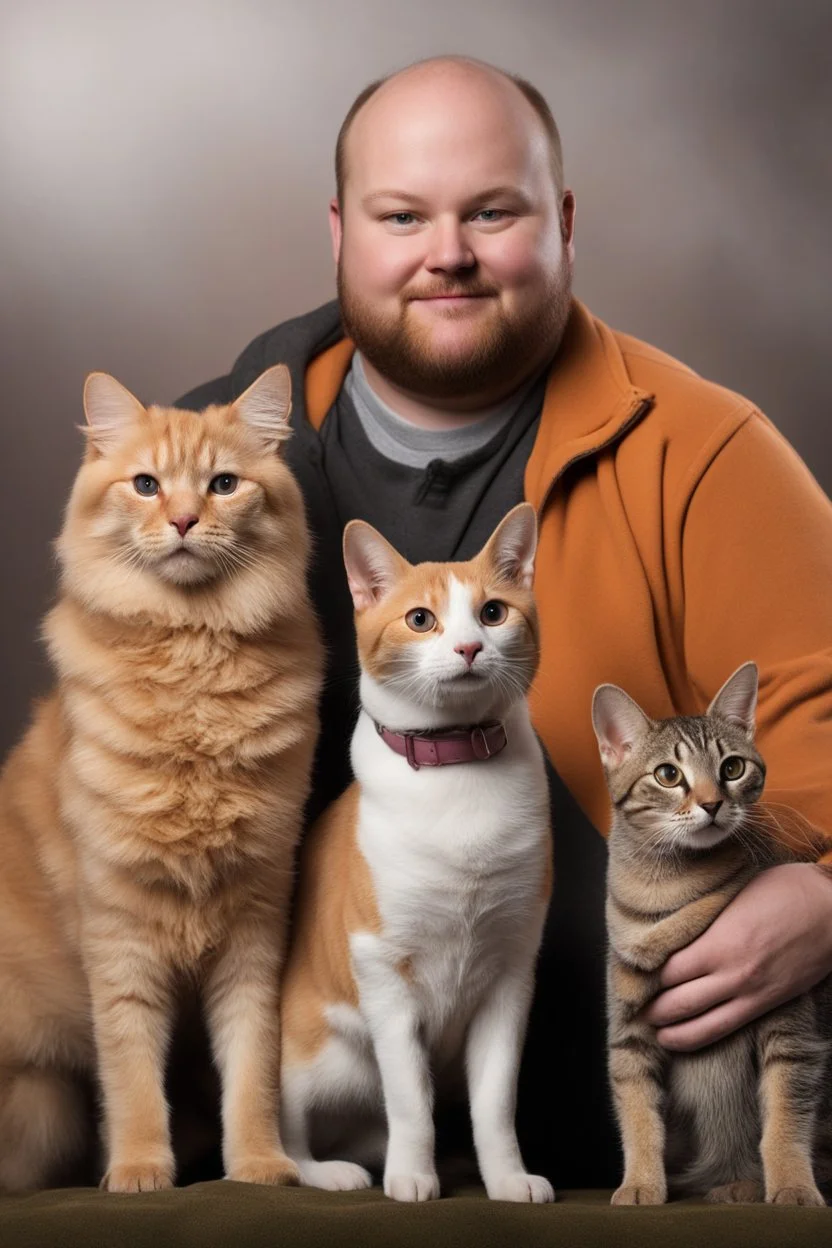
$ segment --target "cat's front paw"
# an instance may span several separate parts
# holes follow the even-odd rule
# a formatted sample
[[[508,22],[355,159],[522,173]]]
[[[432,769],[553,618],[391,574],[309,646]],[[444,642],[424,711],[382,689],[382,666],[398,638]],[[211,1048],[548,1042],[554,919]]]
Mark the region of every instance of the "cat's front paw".
[[[555,1200],[555,1192],[548,1180],[541,1176],[531,1175],[524,1172],[520,1172],[506,1175],[486,1186],[489,1199],[530,1203],[547,1203]]]
[[[134,1163],[112,1165],[101,1180],[100,1187],[108,1192],[132,1193],[165,1190],[173,1187],[173,1169],[171,1165],[138,1162]]]
[[[440,1189],[438,1177],[435,1172],[392,1175],[384,1175],[384,1191],[386,1195],[394,1200],[411,1202],[426,1201],[438,1198],[440,1194]]]
[[[301,1176],[297,1165],[283,1154],[276,1154],[246,1158],[231,1166],[226,1176],[229,1180],[266,1185],[283,1186],[297,1186],[301,1184]]]
[[[624,1184],[613,1193],[611,1200],[611,1205],[655,1205],[665,1203],[667,1196],[665,1187],[658,1184],[640,1184]]]
[[[366,1189],[372,1187],[373,1183],[371,1174],[361,1166],[347,1161],[332,1160],[323,1162],[309,1161],[301,1161],[299,1165],[302,1181],[305,1185],[332,1191],[345,1191]]]
[[[816,1186],[802,1186],[784,1187],[775,1192],[766,1195],[767,1202],[777,1204],[811,1206],[825,1206],[826,1202]]]

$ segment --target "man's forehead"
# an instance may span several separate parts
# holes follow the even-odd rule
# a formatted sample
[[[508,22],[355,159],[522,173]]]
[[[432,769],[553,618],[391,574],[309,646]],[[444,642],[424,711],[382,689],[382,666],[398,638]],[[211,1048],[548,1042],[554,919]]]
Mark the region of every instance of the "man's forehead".
[[[480,74],[406,74],[385,84],[355,118],[348,140],[348,164],[360,195],[388,187],[409,190],[428,187],[438,178],[474,175],[485,186],[527,181],[538,164],[545,174],[548,158],[548,140],[541,122],[513,84]]]

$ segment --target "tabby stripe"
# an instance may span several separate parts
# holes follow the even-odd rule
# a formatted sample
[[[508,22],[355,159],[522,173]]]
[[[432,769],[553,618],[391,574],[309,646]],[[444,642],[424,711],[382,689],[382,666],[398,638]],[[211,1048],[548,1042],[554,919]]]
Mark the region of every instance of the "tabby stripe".
[[[659,1088],[663,1088],[663,1076],[649,1067],[635,1075],[610,1075],[610,1081],[613,1089],[617,1086],[629,1084],[644,1085],[645,1081],[655,1083]]]
[[[615,808],[621,808],[628,800],[633,790],[640,780],[648,777],[652,773],[644,773],[635,778],[633,782],[626,792],[619,798],[614,800],[613,804]]]
[[[613,903],[624,917],[633,920],[640,920],[650,922],[657,922],[678,912],[679,907],[661,910],[644,910],[630,905],[619,898],[611,888],[608,894]]]
[[[763,1067],[766,1068],[779,1063],[784,1064],[807,1064],[811,1063],[813,1059],[808,1057],[804,1054],[779,1054],[767,1054],[763,1059]]]
[[[656,1044],[637,1036],[631,1036],[612,1042],[609,1046],[611,1050],[622,1050],[637,1053],[652,1058],[662,1059],[663,1055]]]

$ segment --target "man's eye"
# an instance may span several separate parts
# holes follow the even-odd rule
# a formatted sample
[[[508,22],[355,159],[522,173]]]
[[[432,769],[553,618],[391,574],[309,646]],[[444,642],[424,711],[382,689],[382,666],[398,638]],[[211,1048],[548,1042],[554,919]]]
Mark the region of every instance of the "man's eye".
[[[396,225],[406,226],[414,223],[416,219],[414,214],[410,212],[398,212],[388,216],[386,220]]]
[[[486,223],[491,223],[502,220],[507,214],[506,210],[500,209],[484,209],[475,214],[475,218],[478,218]]]

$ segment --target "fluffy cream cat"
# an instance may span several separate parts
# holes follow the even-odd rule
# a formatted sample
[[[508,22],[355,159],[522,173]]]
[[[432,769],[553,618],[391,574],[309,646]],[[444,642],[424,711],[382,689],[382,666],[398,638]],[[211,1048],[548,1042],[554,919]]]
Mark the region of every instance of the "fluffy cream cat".
[[[45,636],[58,679],[0,777],[0,1189],[23,1189],[54,1181],[83,1147],[87,1124],[78,1078],[97,1074],[102,1092],[108,1190],[133,1191],[170,1186],[175,1176],[162,1078],[179,983],[198,978],[223,1088],[224,1161],[229,1178],[268,1183],[296,1182],[298,1171],[282,1150],[276,1119],[279,1050],[277,993],[295,845],[299,837],[316,735],[322,650],[306,587],[307,533],[300,490],[279,455],[291,407],[288,370],[270,368],[235,404],[195,413],[144,406],[107,374],[92,374],[85,388],[88,452],[73,487],[57,548],[61,567],[61,597],[46,619]]]

